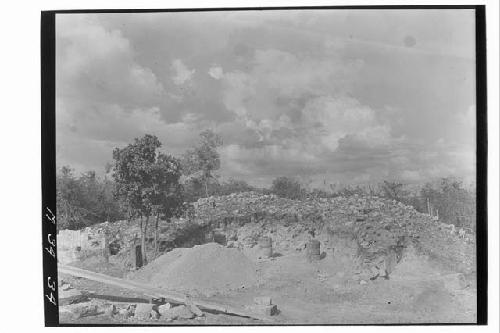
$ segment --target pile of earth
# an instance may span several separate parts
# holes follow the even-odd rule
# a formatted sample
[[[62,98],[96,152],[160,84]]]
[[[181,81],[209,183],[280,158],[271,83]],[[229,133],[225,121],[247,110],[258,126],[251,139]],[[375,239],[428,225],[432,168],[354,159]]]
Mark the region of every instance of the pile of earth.
[[[128,276],[131,279],[168,290],[182,291],[194,296],[198,295],[209,296],[226,292],[232,290],[249,287],[257,284],[258,280],[255,265],[238,249],[225,247],[216,243],[209,243],[202,245],[198,245],[191,248],[177,248],[159,257],[138,271]]]

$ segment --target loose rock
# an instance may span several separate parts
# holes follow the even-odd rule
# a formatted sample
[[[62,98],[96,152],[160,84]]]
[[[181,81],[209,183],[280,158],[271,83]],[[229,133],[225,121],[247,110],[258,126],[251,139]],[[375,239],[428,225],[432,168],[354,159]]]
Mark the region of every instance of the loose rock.
[[[171,309],[171,307],[172,307],[170,303],[165,303],[167,304],[160,305],[158,309],[158,312],[161,314],[159,315],[163,315],[163,313]]]
[[[187,306],[183,305],[178,305],[180,306],[173,307],[161,313],[162,318],[165,319],[169,319],[173,320],[178,319],[191,319],[195,317],[195,315]]]
[[[199,308],[199,307],[194,304],[190,304],[189,306],[189,310],[195,315],[198,317],[200,317],[204,315],[204,314]]]
[[[151,313],[154,309],[155,305],[148,303],[139,303],[136,308],[135,310],[134,317],[135,318],[139,320],[145,320],[150,319],[151,315]]]
[[[110,316],[110,317],[114,316],[117,312],[116,307],[114,304],[112,304],[106,308],[104,313],[105,313],[106,316]]]
[[[62,306],[66,305],[79,303],[88,301],[89,300],[87,296],[81,293],[79,290],[75,289],[69,289],[67,290],[60,290],[59,293],[59,305]]]

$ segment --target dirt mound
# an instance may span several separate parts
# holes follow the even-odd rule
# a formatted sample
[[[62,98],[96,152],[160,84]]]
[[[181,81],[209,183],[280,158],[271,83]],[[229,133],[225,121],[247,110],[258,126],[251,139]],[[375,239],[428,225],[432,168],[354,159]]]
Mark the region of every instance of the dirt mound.
[[[135,280],[148,283],[161,288],[186,292],[194,295],[199,294],[207,296],[227,291],[251,286],[257,283],[256,269],[253,263],[241,252],[237,249],[224,247],[216,243],[210,243],[187,249],[178,248],[158,258],[130,277]]]
[[[393,280],[430,280],[439,278],[443,271],[442,267],[436,267],[428,257],[422,254],[417,253],[417,250],[411,245],[405,252],[401,260],[395,268],[390,277]]]

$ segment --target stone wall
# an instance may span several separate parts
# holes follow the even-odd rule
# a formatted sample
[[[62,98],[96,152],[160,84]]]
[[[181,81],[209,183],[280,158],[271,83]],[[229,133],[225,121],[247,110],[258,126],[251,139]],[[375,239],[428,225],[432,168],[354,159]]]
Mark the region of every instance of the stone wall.
[[[101,228],[89,228],[91,227],[80,230],[62,230],[58,232],[57,239],[57,250],[58,262],[64,264],[80,260],[83,258],[95,255],[105,256],[107,252],[108,240],[106,234],[105,229]]]

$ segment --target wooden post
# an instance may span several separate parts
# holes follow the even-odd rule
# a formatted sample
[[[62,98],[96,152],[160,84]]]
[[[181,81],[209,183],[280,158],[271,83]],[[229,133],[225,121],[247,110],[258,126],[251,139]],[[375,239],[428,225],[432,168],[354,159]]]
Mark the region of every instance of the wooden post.
[[[143,266],[142,253],[141,245],[134,245],[130,253],[130,257],[133,269],[137,269]]]
[[[109,261],[109,253],[110,255],[109,246],[109,242],[107,233],[104,233],[103,250],[103,255],[106,263],[110,262]]]

